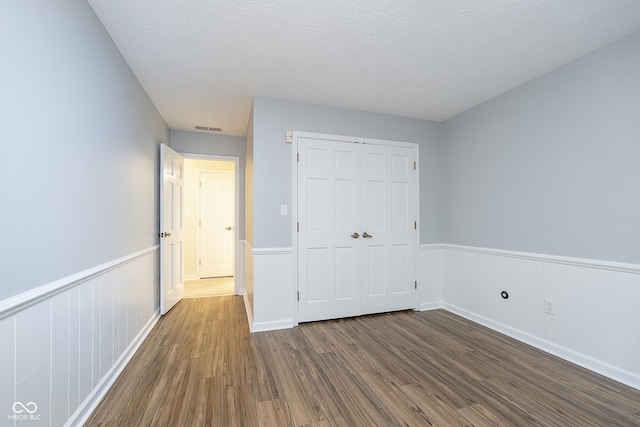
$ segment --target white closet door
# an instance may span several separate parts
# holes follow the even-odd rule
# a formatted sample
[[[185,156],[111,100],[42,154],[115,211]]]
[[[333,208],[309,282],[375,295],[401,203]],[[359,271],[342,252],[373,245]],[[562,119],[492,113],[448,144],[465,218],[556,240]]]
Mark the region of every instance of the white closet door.
[[[298,143],[298,212],[299,222],[298,243],[298,288],[299,294],[298,317],[299,322],[352,316],[360,313],[360,249],[362,238],[351,237],[360,229],[361,205],[359,201],[360,161],[360,146],[333,141],[299,138]]]
[[[361,177],[361,203],[363,207],[362,226],[362,234],[369,237],[362,238],[363,251],[361,259],[361,313],[364,314],[414,308],[416,303],[415,279],[417,247],[415,224],[415,189],[414,150],[410,148],[388,146],[366,145],[366,150],[363,154],[363,164]]]
[[[414,308],[416,303],[415,279],[418,244],[414,223],[416,210],[415,150],[409,147],[355,143],[300,137],[298,141],[298,251],[298,321],[303,322]]]

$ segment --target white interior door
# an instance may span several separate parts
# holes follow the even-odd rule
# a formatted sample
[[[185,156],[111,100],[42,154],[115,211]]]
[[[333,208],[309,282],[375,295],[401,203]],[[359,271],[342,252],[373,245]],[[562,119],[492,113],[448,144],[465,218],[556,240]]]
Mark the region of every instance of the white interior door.
[[[416,200],[415,150],[410,147],[355,143],[300,137],[298,141],[298,247],[298,321],[302,322],[413,308],[416,303],[415,282],[416,278],[417,232],[415,228]]]
[[[363,157],[363,170],[361,184],[361,202],[364,208],[362,217],[363,249],[361,273],[361,299],[362,314],[401,310],[415,307],[416,258],[418,250],[414,219],[415,215],[415,187],[414,152],[413,148],[367,145]]]
[[[166,313],[184,296],[183,275],[183,190],[184,168],[184,158],[164,144],[161,144],[161,168],[162,174],[160,194],[160,265],[160,295],[161,315]]]
[[[298,175],[298,215],[299,221],[298,244],[298,286],[299,294],[298,321],[308,321],[349,316],[360,313],[360,290],[359,283],[360,253],[359,242],[354,233],[358,233],[360,212],[359,193],[360,166],[358,145],[330,141],[307,139],[298,139],[299,160]]]
[[[199,267],[200,277],[219,277],[234,276],[234,258],[235,214],[234,210],[235,198],[234,171],[200,171],[199,175],[200,183],[200,228],[200,254]]]

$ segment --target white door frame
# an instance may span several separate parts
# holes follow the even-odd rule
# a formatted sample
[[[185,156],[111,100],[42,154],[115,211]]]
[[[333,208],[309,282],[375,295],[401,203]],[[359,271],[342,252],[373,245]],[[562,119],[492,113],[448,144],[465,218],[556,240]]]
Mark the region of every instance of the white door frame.
[[[239,273],[239,265],[241,264],[238,259],[238,248],[240,247],[239,232],[239,226],[240,222],[239,217],[240,213],[239,204],[240,185],[239,180],[239,170],[240,158],[231,156],[214,155],[179,152],[185,159],[209,160],[228,161],[234,162],[234,179],[235,189],[234,193],[235,205],[235,226],[233,231],[234,235],[234,245],[235,249],[234,254],[234,294],[239,295],[239,289],[244,289],[244,284],[240,284],[237,279],[244,276]],[[197,242],[196,247],[197,252],[199,256],[199,242]]]
[[[407,142],[366,138],[309,132],[291,131],[292,137],[291,141],[292,147],[291,165],[292,171],[292,193],[291,222],[292,230],[291,234],[292,238],[292,266],[293,282],[291,300],[294,326],[298,325],[298,244],[297,240],[298,208],[298,169],[297,165],[298,161],[298,138],[321,139],[327,139],[340,142],[351,143],[359,143],[400,147],[406,147],[415,149],[416,159],[415,192],[415,216],[417,224],[415,236],[417,252],[415,266],[416,279],[420,277],[419,272],[420,223],[419,174],[419,144],[415,143]],[[414,310],[418,310],[420,301],[420,289],[416,293],[416,298]]]

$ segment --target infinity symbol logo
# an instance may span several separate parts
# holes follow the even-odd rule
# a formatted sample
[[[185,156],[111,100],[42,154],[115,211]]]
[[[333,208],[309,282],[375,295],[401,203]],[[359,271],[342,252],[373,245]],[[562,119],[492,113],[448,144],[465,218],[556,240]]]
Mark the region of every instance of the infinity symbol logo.
[[[18,414],[23,412],[25,411],[31,414],[35,413],[37,411],[37,407],[36,403],[32,402],[28,402],[26,405],[21,402],[15,402],[12,407],[14,412],[14,413]]]

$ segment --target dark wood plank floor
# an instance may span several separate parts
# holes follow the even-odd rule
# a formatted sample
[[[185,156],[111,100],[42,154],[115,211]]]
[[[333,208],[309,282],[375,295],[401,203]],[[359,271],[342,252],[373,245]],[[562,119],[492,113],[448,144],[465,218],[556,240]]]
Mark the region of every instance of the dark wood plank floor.
[[[293,329],[249,334],[242,297],[231,296],[183,300],[161,319],[89,420],[87,426],[495,426],[640,426],[640,391],[585,370],[442,310],[418,313],[411,311],[305,324]]]

